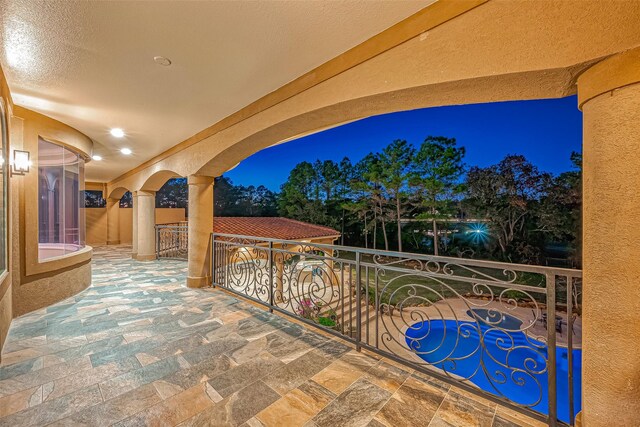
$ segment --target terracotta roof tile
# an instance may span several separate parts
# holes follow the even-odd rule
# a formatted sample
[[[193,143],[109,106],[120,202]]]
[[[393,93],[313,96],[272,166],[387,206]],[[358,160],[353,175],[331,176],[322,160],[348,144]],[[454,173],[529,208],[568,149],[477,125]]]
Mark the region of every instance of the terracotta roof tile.
[[[213,233],[232,234],[290,240],[334,236],[341,235],[338,231],[329,227],[322,226],[280,217],[214,217]]]

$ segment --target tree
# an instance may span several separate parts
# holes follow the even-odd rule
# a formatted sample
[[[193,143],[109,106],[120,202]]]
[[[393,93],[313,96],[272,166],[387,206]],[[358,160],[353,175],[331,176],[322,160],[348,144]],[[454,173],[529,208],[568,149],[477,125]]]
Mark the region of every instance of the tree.
[[[445,215],[451,213],[451,201],[462,192],[464,187],[460,182],[465,167],[463,161],[465,154],[465,147],[457,147],[455,138],[448,138],[440,136],[428,136],[421,145],[415,157],[415,168],[411,180],[411,184],[416,190],[419,205],[427,211],[418,218],[430,219],[432,223],[434,253],[437,257],[439,246],[437,220]]]
[[[103,197],[102,191],[92,190],[84,190],[85,200],[85,208],[104,208],[106,205],[106,201]]]
[[[306,161],[297,164],[291,172],[286,182],[282,185],[278,205],[280,215],[290,218],[321,224],[325,224],[325,217],[324,206],[320,198],[321,186],[319,175],[312,164]]]
[[[188,204],[188,187],[186,178],[174,178],[167,181],[156,193],[156,208],[187,208]]]
[[[238,206],[240,195],[239,189],[234,185],[230,179],[224,176],[220,176],[215,179],[214,184],[214,216],[239,216],[239,211]]]
[[[384,178],[384,173],[379,153],[371,153],[362,160],[361,170],[363,183],[366,187],[366,192],[373,209],[374,220],[373,231],[373,245],[374,249],[378,246],[376,245],[377,231],[377,223],[380,222],[384,240],[385,250],[389,250],[389,244],[386,227],[386,223],[384,214],[384,210],[386,202],[386,197],[383,184]]]
[[[381,180],[385,190],[394,203],[395,209],[395,215],[393,215],[397,225],[398,252],[402,252],[402,227],[401,222],[404,205],[408,197],[408,184],[411,173],[412,159],[415,153],[415,149],[405,140],[396,140],[383,149],[379,157]]]
[[[573,151],[571,158],[574,170],[564,172],[554,177],[546,191],[546,195],[542,199],[538,211],[539,228],[546,233],[547,237],[555,241],[566,242],[571,249],[574,264],[581,265],[581,212],[582,190],[582,155]]]
[[[475,213],[488,219],[491,231],[497,238],[497,242],[502,258],[511,259],[513,255],[531,257],[531,248],[526,239],[525,227],[527,220],[531,220],[534,212],[534,204],[538,202],[545,193],[548,184],[551,178],[549,174],[540,172],[537,167],[530,163],[521,155],[509,155],[497,164],[486,168],[474,167],[469,170],[466,181],[468,201]],[[521,243],[517,250],[513,248],[515,240]]]

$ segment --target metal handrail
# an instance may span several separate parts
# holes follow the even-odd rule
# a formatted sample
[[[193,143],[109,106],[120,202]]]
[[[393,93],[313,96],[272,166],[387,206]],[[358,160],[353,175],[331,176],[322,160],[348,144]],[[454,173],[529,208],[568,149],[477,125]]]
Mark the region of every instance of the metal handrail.
[[[568,275],[581,277],[583,271],[576,269],[562,268],[554,267],[492,261],[463,258],[449,257],[383,250],[345,246],[311,242],[303,239],[299,240],[291,240],[270,238],[246,235],[239,235],[219,233],[212,233],[213,237],[220,238],[247,239],[267,243],[304,244],[304,243],[311,244],[315,247],[320,249],[324,248],[326,249],[358,252],[362,254],[404,258],[407,257],[423,260],[431,260],[439,262],[453,262],[458,263],[463,259],[465,264],[478,267],[495,268],[500,268],[507,267],[511,269],[515,269],[519,271],[544,274],[550,273],[558,275]]]
[[[263,305],[270,310],[285,314],[354,343],[358,349],[365,348],[538,419],[546,421],[550,426],[574,423],[574,380],[574,329],[581,303],[581,270],[396,252],[310,242],[303,240],[286,240],[254,236],[211,233],[211,273],[213,284]],[[474,354],[453,357],[453,351],[442,361],[429,360],[423,340],[406,335],[411,331],[422,330],[431,331],[433,325],[453,324],[454,350],[460,341],[468,339],[468,328],[477,332],[479,350],[484,356],[476,360]],[[500,389],[501,378],[485,358],[507,372],[530,379],[528,386],[538,384],[539,399],[526,403],[513,401]],[[568,363],[568,414],[558,414],[556,348],[566,348]],[[499,351],[530,351],[538,356],[521,366],[513,365],[509,358],[492,361],[490,330],[501,335]],[[445,362],[457,365],[476,363],[475,371],[485,375],[494,389],[482,391],[472,383],[472,377],[466,377]],[[554,320],[557,316],[566,317],[566,336],[557,334],[554,321],[542,322],[543,317]],[[543,399],[547,402],[547,414],[536,412]],[[484,307],[486,318],[480,317],[479,307]],[[541,283],[531,284],[532,277]]]

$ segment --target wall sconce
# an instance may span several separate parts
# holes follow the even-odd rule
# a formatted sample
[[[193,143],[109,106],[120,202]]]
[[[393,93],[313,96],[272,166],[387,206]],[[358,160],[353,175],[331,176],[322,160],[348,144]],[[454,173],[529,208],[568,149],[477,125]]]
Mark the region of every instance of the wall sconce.
[[[30,171],[30,168],[32,164],[30,160],[30,153],[27,151],[17,150],[13,150],[13,156],[11,162],[11,175],[18,175],[23,176]]]

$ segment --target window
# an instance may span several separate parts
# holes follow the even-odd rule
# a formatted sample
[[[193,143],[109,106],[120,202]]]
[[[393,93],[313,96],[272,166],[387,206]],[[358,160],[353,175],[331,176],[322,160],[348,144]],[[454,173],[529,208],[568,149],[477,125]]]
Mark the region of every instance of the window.
[[[0,174],[0,259],[0,273],[6,272],[8,263],[7,256],[7,243],[8,239],[7,220],[8,215],[7,204],[8,178],[8,170],[9,166],[8,161],[8,132],[5,114],[5,107],[4,100],[0,98],[0,159],[1,159],[0,166],[2,168]]]
[[[132,208],[133,204],[132,193],[127,191],[122,197],[120,200],[119,205],[120,208]]]
[[[39,199],[38,213],[39,217],[39,260],[66,255],[77,251],[85,246],[84,197],[84,160],[78,153],[60,145],[39,138],[38,153]]]
[[[85,193],[85,208],[102,208],[106,207],[106,201],[103,197],[103,192],[98,190],[85,190],[84,195]]]

